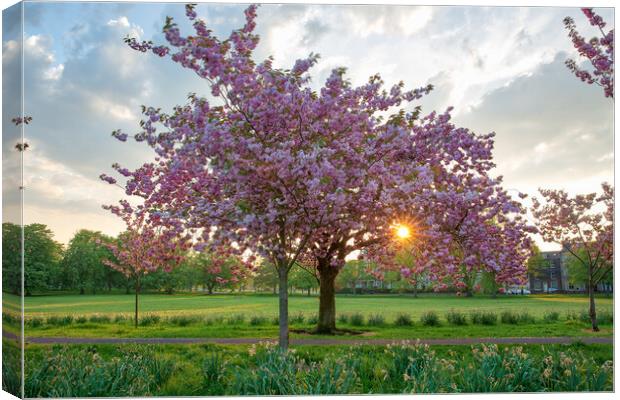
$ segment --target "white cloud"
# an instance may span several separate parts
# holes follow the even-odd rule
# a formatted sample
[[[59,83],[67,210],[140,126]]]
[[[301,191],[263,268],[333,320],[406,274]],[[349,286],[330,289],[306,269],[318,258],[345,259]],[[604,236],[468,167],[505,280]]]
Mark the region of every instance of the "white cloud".
[[[128,106],[110,101],[104,98],[95,96],[93,95],[90,99],[90,104],[94,111],[98,114],[102,115],[106,115],[113,118],[117,120],[132,121],[136,121],[139,119],[139,115],[133,111],[133,108]]]
[[[128,18],[125,16],[121,16],[120,18],[116,19],[112,19],[107,22],[108,27],[109,26],[112,26],[129,27],[130,25]]]
[[[549,145],[545,142],[541,142],[534,147],[534,151],[541,154],[546,153],[549,149]]]

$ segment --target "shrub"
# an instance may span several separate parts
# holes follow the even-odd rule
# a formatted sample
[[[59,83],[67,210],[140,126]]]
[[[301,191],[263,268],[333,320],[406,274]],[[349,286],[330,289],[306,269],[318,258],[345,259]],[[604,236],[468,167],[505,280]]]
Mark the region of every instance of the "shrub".
[[[267,322],[267,318],[263,316],[252,316],[250,320],[250,325],[254,326],[263,325]]]
[[[46,321],[47,324],[53,326],[64,326],[69,325],[73,322],[73,318],[70,314],[65,316],[49,316]]]
[[[613,322],[613,314],[609,312],[605,311],[603,312],[597,313],[597,322],[601,324],[612,324]]]
[[[338,322],[342,324],[347,324],[349,321],[349,316],[346,314],[339,314],[338,317]]]
[[[359,362],[356,360],[351,360],[354,362],[343,362],[329,358],[318,364],[314,363],[310,364],[306,373],[302,375],[298,388],[301,393],[309,395],[346,394],[350,394],[357,384],[356,366]]]
[[[154,325],[159,323],[161,319],[159,315],[153,314],[148,314],[139,319],[139,325],[142,326],[149,326]]]
[[[245,319],[245,315],[241,314],[237,314],[230,316],[226,321],[226,323],[229,325],[240,325],[244,323]]]
[[[555,322],[559,320],[559,313],[556,311],[552,311],[550,312],[546,312],[543,317],[543,321],[548,323]]]
[[[354,326],[362,326],[364,323],[364,317],[361,313],[357,312],[352,314],[351,314],[349,320],[350,318],[350,324]]]
[[[20,323],[20,316],[16,316],[10,313],[3,313],[2,316],[3,322],[7,324],[16,324]]]
[[[455,325],[466,325],[467,323],[467,319],[465,314],[461,312],[453,310],[450,310],[446,315],[446,319],[450,324]]]
[[[314,325],[318,324],[318,321],[319,319],[317,314],[313,314],[308,317],[307,322],[310,325]]]
[[[177,316],[169,317],[168,322],[172,324],[183,327],[199,321],[200,317],[195,316],[183,315],[179,315]]]
[[[220,325],[224,323],[224,318],[225,317],[217,315],[219,316],[209,317],[205,319],[205,323],[207,326],[216,325]]]
[[[202,366],[203,380],[203,391],[202,395],[225,395],[225,384],[224,380],[226,368],[226,362],[219,352],[213,352],[208,355],[203,362]]]
[[[75,318],[75,322],[79,324],[83,324],[87,322],[88,322],[88,318],[85,316],[81,315]]]
[[[427,311],[421,315],[420,320],[423,326],[438,326],[440,325],[439,318],[436,312],[432,311]]]
[[[115,314],[114,321],[116,323],[121,323],[126,321],[130,319],[125,315],[123,314],[117,314],[116,316]]]
[[[94,314],[96,315],[91,315],[89,319],[89,322],[94,323],[108,323],[112,320],[111,319],[108,315],[104,315]]]
[[[391,361],[388,365],[388,374],[390,382],[390,392],[411,393],[435,393],[440,392],[443,381],[439,363],[429,345],[410,345],[390,346],[386,351],[388,357]]]
[[[470,315],[471,322],[474,324],[485,325],[495,325],[497,321],[497,316],[495,313],[487,311],[473,311]]]
[[[36,328],[42,326],[44,322],[42,318],[38,317],[33,317],[25,320],[25,325],[31,328]]]
[[[519,317],[517,314],[512,311],[503,311],[501,314],[500,319],[502,323],[507,324],[515,324],[519,323]]]
[[[148,396],[153,394],[171,375],[175,369],[173,363],[168,360],[163,360],[154,356],[154,349],[150,347],[123,347],[122,355],[107,361],[102,358],[93,347],[77,349],[67,346],[51,348],[42,359],[29,359],[25,384],[25,397],[117,397]]]
[[[232,386],[232,393],[239,396],[248,395],[288,395],[300,393],[296,379],[296,370],[303,370],[303,361],[298,358],[294,353],[290,352],[282,351],[273,344],[262,344],[251,346],[249,352],[251,362],[260,368],[249,368],[245,365],[236,367],[233,371],[231,386]]]
[[[279,326],[279,316],[274,316],[271,321],[272,325],[274,325]]]
[[[401,313],[399,314],[398,314],[394,322],[395,327],[396,326],[412,326],[413,322],[411,316],[407,314]]]
[[[385,325],[385,319],[382,315],[378,314],[374,314],[369,316],[367,323],[370,326],[381,326]]]
[[[532,315],[527,312],[528,311],[522,311],[518,316],[519,323],[526,324],[532,324],[536,322],[536,318]]]
[[[21,351],[17,344],[13,344],[13,341],[3,341],[2,346],[2,390],[10,393],[17,397],[21,397],[21,388],[22,384],[21,375],[22,370],[21,367]]]
[[[303,313],[298,313],[293,316],[291,316],[290,321],[291,324],[303,324],[305,321],[305,317]],[[279,320],[278,323],[279,325]]]
[[[579,315],[577,312],[573,310],[569,310],[568,312],[567,310],[566,317],[567,321],[578,321],[579,319]]]

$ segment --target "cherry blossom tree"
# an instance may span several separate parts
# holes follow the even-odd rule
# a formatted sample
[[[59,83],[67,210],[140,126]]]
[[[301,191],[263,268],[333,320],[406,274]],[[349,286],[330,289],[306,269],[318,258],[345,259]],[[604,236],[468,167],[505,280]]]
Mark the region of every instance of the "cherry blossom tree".
[[[567,67],[581,80],[589,84],[595,84],[602,87],[604,91],[605,97],[614,97],[614,29],[604,31],[607,25],[605,21],[590,8],[582,8],[582,11],[592,26],[596,27],[601,32],[601,37],[594,37],[587,41],[577,30],[576,25],[573,19],[569,17],[564,18],[564,24],[569,33],[568,34],[580,56],[585,57],[590,63],[592,67],[591,71],[580,68],[575,60],[570,59],[565,62]]]
[[[158,225],[153,224],[142,206],[134,208],[125,200],[121,200],[119,206],[103,206],[122,218],[126,225],[127,230],[119,235],[115,242],[100,242],[112,252],[114,259],[103,260],[105,264],[121,273],[126,277],[134,281],[135,289],[135,313],[134,318],[136,328],[138,325],[138,298],[141,287],[141,277],[161,269],[168,272],[180,265],[184,258],[184,255],[189,248],[190,239],[189,235],[184,235],[172,226]]]
[[[197,253],[191,256],[191,263],[202,272],[203,283],[206,287],[209,294],[213,294],[214,289],[217,287],[233,286],[238,283],[243,281],[250,271],[252,267],[247,265],[242,259],[231,254],[225,249],[212,249],[214,250]]]
[[[597,284],[610,273],[613,267],[613,231],[614,189],[610,184],[602,183],[602,194],[593,193],[571,197],[564,190],[556,190],[540,189],[539,191],[544,200],[544,204],[537,199],[533,199],[532,211],[543,239],[548,242],[558,243],[580,263],[587,272],[587,285],[589,297],[589,313],[593,331],[598,331],[594,294],[594,290]]]
[[[229,247],[239,255],[249,251],[268,260],[276,267],[279,276],[280,346],[288,346],[288,273],[299,257],[320,236],[322,227],[334,226],[361,231],[360,218],[348,218],[350,203],[345,201],[348,192],[355,192],[362,208],[372,208],[380,187],[386,193],[416,180],[416,174],[422,174],[424,166],[414,166],[407,175],[392,173],[390,159],[396,156],[395,148],[406,149],[407,131],[383,122],[376,114],[421,97],[429,87],[404,92],[402,82],[386,91],[379,76],[372,76],[367,84],[354,88],[344,78],[344,68],[335,69],[319,92],[310,89],[307,71],[318,61],[316,54],[297,61],[291,70],[274,69],[270,58],[257,65],[251,57],[258,40],[254,33],[256,5],[246,9],[246,25],[222,41],[212,35],[203,21],[196,19],[193,5],[187,5],[187,16],[194,21],[195,36],[182,37],[175,23],[168,18],[164,31],[170,46],[158,46],[128,38],[127,43],[136,50],[167,56],[184,67],[192,69],[209,83],[214,101],[191,94],[189,104],[176,107],[169,116],[158,109],[144,107],[143,130],[133,137],[139,141],[145,141],[156,151],[157,159],[131,172],[115,164],[115,169],[127,179],[126,194],[143,197],[145,208],[152,209],[161,221],[176,221],[199,240],[195,248],[200,251],[205,243]],[[123,142],[129,134],[117,130],[112,135]],[[381,179],[373,181],[364,172],[368,170]],[[115,178],[103,174],[102,179],[115,184]],[[167,131],[157,132],[156,124],[162,125]]]

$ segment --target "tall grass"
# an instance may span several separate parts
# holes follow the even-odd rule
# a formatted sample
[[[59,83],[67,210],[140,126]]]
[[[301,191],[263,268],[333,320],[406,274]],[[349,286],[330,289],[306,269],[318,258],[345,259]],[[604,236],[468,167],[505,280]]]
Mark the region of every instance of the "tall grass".
[[[470,351],[449,352],[440,358],[429,346],[409,343],[387,346],[380,350],[375,347],[359,346],[318,353],[311,349],[300,351],[283,351],[270,342],[252,346],[246,351],[207,346],[206,352],[199,355],[191,354],[179,349],[184,358],[176,363],[150,346],[131,346],[120,349],[116,357],[100,355],[95,347],[80,348],[61,346],[50,348],[42,356],[27,358],[26,397],[87,397],[148,396],[161,394],[167,384],[191,364],[198,379],[187,381],[193,394],[206,396],[237,395],[294,395],[394,393],[445,393],[580,391],[612,391],[613,371],[611,361],[600,363],[574,349],[563,351],[545,349],[533,356],[528,354],[520,347],[507,347],[500,351],[496,345],[481,345],[472,347]]]

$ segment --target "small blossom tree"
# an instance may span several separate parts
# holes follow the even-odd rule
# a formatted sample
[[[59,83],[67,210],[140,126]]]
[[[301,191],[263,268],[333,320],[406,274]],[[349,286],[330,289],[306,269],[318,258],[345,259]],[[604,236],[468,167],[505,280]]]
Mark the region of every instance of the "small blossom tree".
[[[128,229],[119,235],[115,242],[103,243],[114,254],[114,260],[109,259],[104,261],[106,265],[120,272],[126,277],[134,281],[135,291],[135,312],[134,319],[136,328],[138,325],[138,298],[141,287],[141,278],[149,273],[162,269],[168,272],[180,265],[186,252],[189,248],[190,237],[181,235],[179,231],[173,228],[160,225],[154,225],[148,218],[142,207],[136,209],[130,206],[128,202],[123,200],[119,206],[104,206],[109,210],[123,219]]]
[[[558,243],[580,263],[587,272],[587,286],[589,297],[589,313],[593,330],[598,332],[594,293],[596,285],[609,274],[613,267],[613,230],[614,188],[606,183],[602,183],[602,194],[593,193],[571,197],[564,191],[543,189],[539,190],[544,200],[544,204],[537,199],[533,199],[532,211],[543,239],[548,242]]]
[[[590,63],[592,67],[591,71],[579,68],[576,61],[572,59],[567,60],[565,64],[579,79],[589,84],[595,84],[602,87],[606,97],[614,98],[614,28],[604,31],[607,25],[605,21],[590,8],[582,8],[582,12],[587,18],[591,26],[597,27],[601,34],[601,37],[594,37],[587,41],[577,30],[576,25],[573,19],[569,17],[564,18],[564,24],[569,33],[568,34],[580,56],[585,57]]]

